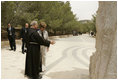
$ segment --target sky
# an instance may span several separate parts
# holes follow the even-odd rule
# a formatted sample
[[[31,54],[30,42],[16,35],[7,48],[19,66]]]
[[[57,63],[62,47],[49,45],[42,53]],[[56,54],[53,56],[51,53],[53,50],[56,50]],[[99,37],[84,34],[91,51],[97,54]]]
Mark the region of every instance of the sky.
[[[98,1],[70,1],[70,4],[72,8],[71,10],[72,10],[75,15],[76,13],[76,18],[79,20],[90,20],[91,19],[93,14],[95,14],[98,9]]]

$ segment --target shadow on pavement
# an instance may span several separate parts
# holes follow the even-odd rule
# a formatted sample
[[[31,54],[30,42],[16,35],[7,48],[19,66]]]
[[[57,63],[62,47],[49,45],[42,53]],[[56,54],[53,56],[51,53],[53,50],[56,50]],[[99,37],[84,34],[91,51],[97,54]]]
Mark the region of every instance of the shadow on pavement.
[[[74,68],[74,70],[70,71],[65,71],[55,72],[51,72],[46,75],[46,76],[51,78],[52,79],[89,79],[89,70],[88,69],[84,69]]]

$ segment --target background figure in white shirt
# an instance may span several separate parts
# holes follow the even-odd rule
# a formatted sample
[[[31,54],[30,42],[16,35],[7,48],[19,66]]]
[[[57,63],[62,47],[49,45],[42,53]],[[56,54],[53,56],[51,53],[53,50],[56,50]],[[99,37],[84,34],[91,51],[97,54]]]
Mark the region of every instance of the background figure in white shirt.
[[[50,47],[46,47],[42,45],[41,44],[40,49],[42,56],[42,72],[45,72],[46,68],[46,52],[48,52],[49,48]],[[40,25],[40,30],[38,32],[40,36],[41,36],[46,40],[48,40],[48,32],[45,30],[47,25],[46,24],[45,22],[41,22]]]

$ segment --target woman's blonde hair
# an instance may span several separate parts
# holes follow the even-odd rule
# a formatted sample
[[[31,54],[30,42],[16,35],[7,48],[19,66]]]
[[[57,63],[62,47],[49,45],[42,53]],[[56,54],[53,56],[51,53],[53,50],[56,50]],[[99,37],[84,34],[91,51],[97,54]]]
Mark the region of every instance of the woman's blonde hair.
[[[47,26],[45,22],[40,22],[40,27],[46,27]]]

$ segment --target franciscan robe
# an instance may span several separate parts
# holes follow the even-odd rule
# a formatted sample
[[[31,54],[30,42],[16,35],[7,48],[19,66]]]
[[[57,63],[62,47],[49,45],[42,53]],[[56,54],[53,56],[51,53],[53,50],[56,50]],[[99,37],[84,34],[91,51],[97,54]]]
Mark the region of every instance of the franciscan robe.
[[[28,45],[26,57],[25,73],[25,75],[26,75],[31,78],[38,78],[39,76],[39,74],[42,70],[41,66],[40,68],[42,60],[40,56],[41,56],[40,51],[40,45],[43,45],[49,47],[50,45],[50,41],[46,40],[39,35],[36,29],[30,28],[28,31],[28,36],[27,34],[28,38],[27,36],[28,40],[27,38],[28,43],[27,41]]]

